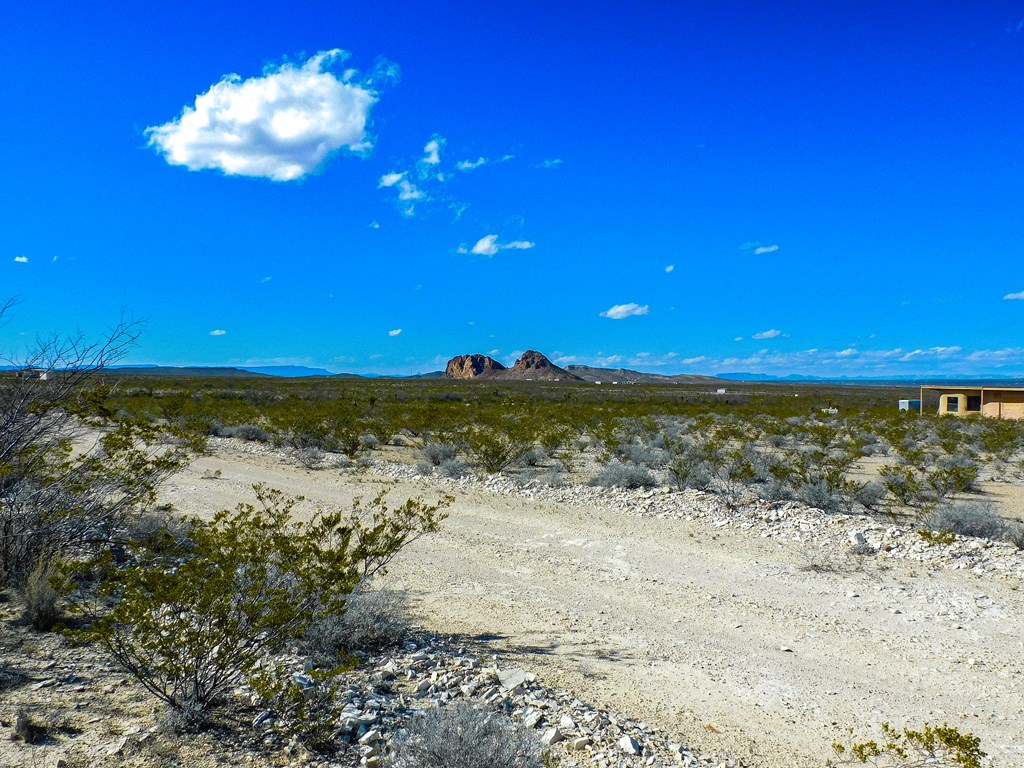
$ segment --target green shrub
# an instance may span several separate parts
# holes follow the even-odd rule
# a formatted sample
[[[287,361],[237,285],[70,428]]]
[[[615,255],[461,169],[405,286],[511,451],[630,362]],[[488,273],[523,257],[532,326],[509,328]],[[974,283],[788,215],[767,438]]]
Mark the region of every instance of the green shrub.
[[[101,644],[117,663],[137,678],[147,691],[176,709],[205,711],[219,703],[267,654],[277,652],[310,625],[332,615],[343,615],[348,597],[361,580],[383,569],[406,544],[437,528],[450,496],[433,505],[413,498],[392,509],[387,505],[384,490],[364,506],[358,499],[350,513],[317,514],[307,523],[291,521],[296,500],[257,484],[257,505],[241,504],[233,511],[219,512],[210,523],[196,526],[191,533],[195,545],[188,559],[149,563],[114,572],[101,593],[118,599],[112,610],[80,634]]]
[[[969,733],[961,734],[959,730],[946,724],[937,727],[926,723],[920,731],[908,729],[898,730],[887,723],[882,723],[883,741],[879,743],[875,741],[853,743],[853,729],[850,729],[850,744],[834,743],[833,749],[846,765],[870,763],[875,766],[892,768],[981,768],[986,753],[980,749],[980,739]]]

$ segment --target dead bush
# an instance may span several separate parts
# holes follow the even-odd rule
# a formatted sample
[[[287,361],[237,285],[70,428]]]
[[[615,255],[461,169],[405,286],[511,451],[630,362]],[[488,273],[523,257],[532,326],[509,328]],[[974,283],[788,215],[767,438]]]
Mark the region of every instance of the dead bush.
[[[58,606],[59,594],[53,584],[57,570],[51,561],[40,560],[26,581],[24,589],[24,602],[25,616],[34,628],[41,631],[49,631],[55,626],[61,617],[61,613]]]
[[[460,701],[444,708],[417,715],[404,733],[400,733],[393,742],[393,752],[384,763],[389,768],[542,768],[542,750],[539,741],[529,732],[516,726],[506,716],[487,712],[468,702]]]

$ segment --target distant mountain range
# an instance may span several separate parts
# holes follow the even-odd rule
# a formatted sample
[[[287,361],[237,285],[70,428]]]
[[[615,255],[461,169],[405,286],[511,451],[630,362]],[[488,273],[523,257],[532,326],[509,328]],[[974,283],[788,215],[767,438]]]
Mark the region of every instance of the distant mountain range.
[[[445,371],[433,371],[410,375],[335,373],[323,368],[292,365],[264,366],[167,366],[148,364],[110,366],[107,370],[123,375],[140,376],[229,377],[348,378],[437,379],[441,378],[486,379],[558,380],[608,384],[677,384],[710,385],[731,382],[798,383],[818,383],[876,385],[940,384],[1024,386],[1024,377],[1001,374],[958,374],[927,376],[914,375],[892,376],[846,376],[828,377],[794,374],[782,376],[749,372],[727,372],[710,375],[677,374],[671,375],[643,372],[622,368],[603,368],[571,364],[562,369],[538,352],[528,351],[510,368],[484,355],[460,355],[451,359]],[[15,370],[22,366],[0,365],[0,370]]]
[[[652,373],[644,373],[629,369],[619,368],[615,369],[594,367],[582,365],[569,365],[565,368],[571,373],[585,381],[593,383],[672,384],[710,384],[721,383],[721,377],[685,374],[667,375]]]

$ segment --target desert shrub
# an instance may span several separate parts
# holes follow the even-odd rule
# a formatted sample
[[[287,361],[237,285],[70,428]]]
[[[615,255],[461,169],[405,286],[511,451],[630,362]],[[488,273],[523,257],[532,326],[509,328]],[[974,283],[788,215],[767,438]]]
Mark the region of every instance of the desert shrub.
[[[194,523],[192,519],[175,514],[165,506],[139,512],[128,519],[126,531],[128,542],[156,554],[168,554],[187,550],[191,544],[190,533]]]
[[[368,433],[361,436],[360,439],[361,449],[370,451],[375,450],[379,447],[381,443],[378,437],[372,434]]]
[[[270,441],[270,434],[263,428],[257,425],[252,424],[222,425],[218,420],[212,420],[210,427],[210,432],[216,436],[228,438],[233,438],[246,441],[266,443]]]
[[[922,487],[916,473],[910,466],[885,465],[879,469],[879,473],[883,487],[898,503],[904,506],[911,506],[919,502],[921,498]]]
[[[456,458],[457,451],[454,445],[443,443],[428,443],[422,448],[422,453],[425,460],[434,466],[442,466],[445,462],[450,461]]]
[[[297,461],[308,470],[316,469],[321,467],[326,455],[325,451],[318,447],[311,445],[305,445],[305,446],[294,448],[292,454]]]
[[[26,709],[22,708],[16,712],[14,731],[15,736],[21,739],[27,744],[35,744],[40,742],[46,737],[48,730],[46,725],[35,720]]]
[[[887,495],[887,490],[881,482],[871,480],[855,488],[853,494],[853,500],[870,510],[876,510],[884,501]]]
[[[271,727],[290,741],[296,740],[313,752],[330,753],[337,749],[339,736],[343,733],[344,719],[350,714],[344,709],[348,702],[346,681],[333,670],[326,672],[311,671],[297,675],[291,670],[276,662],[262,667],[250,676],[250,685],[259,697],[261,705],[275,713]]]
[[[409,631],[406,593],[399,591],[361,586],[349,596],[344,613],[328,616],[306,629],[304,639],[314,659],[327,661],[332,667],[344,651],[377,651],[399,645]]]
[[[925,482],[934,492],[938,498],[943,498],[953,493],[976,490],[976,482],[979,472],[979,467],[973,459],[963,456],[946,456],[939,459],[935,468],[925,474]]]
[[[58,604],[60,594],[53,584],[57,577],[57,569],[52,561],[40,560],[26,581],[24,589],[24,604],[25,616],[34,628],[41,631],[50,631],[62,617]]]
[[[1020,522],[1008,522],[1007,530],[1004,535],[1004,539],[1018,548],[1024,550],[1024,525]]]
[[[828,513],[838,513],[844,511],[848,506],[848,502],[840,490],[823,481],[806,483],[797,488],[796,497],[805,504]]]
[[[793,491],[785,484],[773,479],[757,486],[757,493],[763,500],[774,502],[786,501],[793,498]]]
[[[657,483],[656,479],[648,469],[634,464],[627,464],[616,461],[612,461],[605,465],[599,474],[590,481],[590,485],[605,487],[617,487],[630,489],[654,487]]]
[[[645,444],[631,443],[619,447],[618,454],[628,463],[646,467],[652,469],[663,467],[669,462],[670,455],[666,450]]]
[[[535,446],[520,457],[519,462],[523,465],[529,467],[536,467],[543,464],[548,458],[543,448]]]
[[[883,722],[882,727],[883,739],[881,743],[875,741],[853,742],[853,729],[849,730],[850,744],[834,743],[832,748],[845,765],[870,764],[882,768],[922,768],[927,765],[936,768],[981,768],[986,753],[980,749],[980,739],[969,733],[962,733],[957,729],[946,724],[937,727],[926,723],[919,732],[906,728],[899,730]]]
[[[923,518],[922,522],[929,531],[949,532],[959,535],[998,540],[1003,539],[1009,529],[1008,523],[988,506],[975,503],[953,503],[939,506]]]
[[[448,477],[455,479],[463,478],[472,474],[469,466],[465,461],[455,458],[443,462],[439,469]]]
[[[668,449],[671,454],[667,467],[668,473],[679,490],[690,488],[705,490],[711,485],[711,471],[706,461],[707,452],[705,447],[698,445],[688,438],[682,438],[668,443]]]
[[[443,708],[416,715],[404,733],[400,733],[393,742],[392,753],[385,760],[385,768],[542,768],[542,747],[533,734],[516,726],[504,715],[486,712],[466,701],[459,701]]]
[[[493,423],[480,426],[473,424],[462,434],[468,457],[479,467],[489,473],[497,473],[518,460],[533,447],[532,435],[518,426],[499,423]]]
[[[219,512],[211,522],[193,529],[194,550],[186,560],[148,563],[116,571],[101,587],[101,596],[119,598],[113,608],[80,634],[101,644],[113,660],[138,679],[145,689],[177,710],[210,710],[268,654],[278,652],[288,641],[301,636],[307,626],[330,616],[343,614],[349,595],[362,580],[383,569],[406,544],[437,528],[450,497],[431,505],[412,498],[394,508],[387,506],[384,490],[365,505],[358,499],[349,513],[316,514],[309,523],[291,522],[292,510],[297,501],[258,484],[255,489],[258,506],[242,503],[233,511]]]

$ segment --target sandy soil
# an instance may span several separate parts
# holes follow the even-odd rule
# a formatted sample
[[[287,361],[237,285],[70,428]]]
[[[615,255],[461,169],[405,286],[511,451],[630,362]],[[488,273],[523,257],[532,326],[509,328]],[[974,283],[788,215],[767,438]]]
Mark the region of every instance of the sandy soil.
[[[928,571],[920,563],[811,552],[807,543],[773,540],[697,522],[639,517],[613,509],[512,498],[477,488],[459,493],[441,532],[415,543],[395,563],[388,578],[412,593],[420,622],[431,631],[481,638],[554,685],[566,687],[593,704],[644,719],[677,735],[680,742],[771,768],[821,766],[831,754],[829,745],[851,726],[872,737],[881,721],[911,726],[944,721],[977,734],[997,766],[1024,765],[1024,595],[1020,578],[987,578],[947,568]],[[199,459],[167,485],[160,497],[182,512],[206,515],[251,497],[250,485],[257,481],[308,498],[302,509],[342,507],[389,484],[398,500],[416,494],[432,500],[446,490],[428,481],[396,482],[368,473],[309,471],[276,456],[227,450]]]

